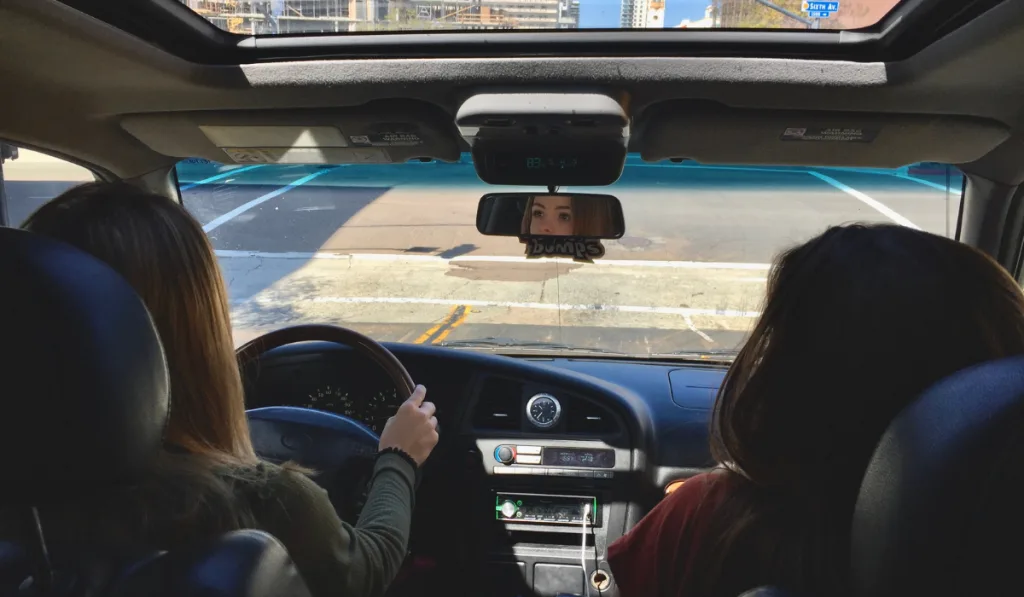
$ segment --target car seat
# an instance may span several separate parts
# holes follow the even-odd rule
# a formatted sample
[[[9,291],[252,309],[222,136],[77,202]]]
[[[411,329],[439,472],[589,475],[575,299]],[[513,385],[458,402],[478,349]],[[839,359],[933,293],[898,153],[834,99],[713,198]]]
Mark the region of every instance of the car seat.
[[[286,550],[273,537],[258,531],[242,530],[180,552],[169,553],[142,546],[118,546],[55,556],[47,542],[46,518],[40,516],[41,510],[75,500],[83,491],[96,491],[139,478],[160,449],[168,411],[168,378],[163,351],[149,314],[129,284],[104,263],[68,245],[20,230],[0,227],[0,312],[5,320],[0,341],[5,344],[0,365],[0,453],[5,456],[0,511],[6,529],[15,529],[0,546],[0,595],[73,596],[277,597],[309,595]]]

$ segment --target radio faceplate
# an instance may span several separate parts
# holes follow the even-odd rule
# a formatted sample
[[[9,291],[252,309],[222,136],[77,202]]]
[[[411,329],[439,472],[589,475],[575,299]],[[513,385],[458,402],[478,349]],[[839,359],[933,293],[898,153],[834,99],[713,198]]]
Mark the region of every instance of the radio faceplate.
[[[613,469],[615,465],[615,453],[614,449],[599,448],[558,446],[514,445],[501,444],[494,449],[494,458],[497,462],[508,465],[514,464],[537,465],[560,467]]]
[[[585,506],[590,505],[590,514],[587,522],[587,526],[598,527],[602,525],[601,512],[597,498],[593,496],[560,495],[499,492],[495,496],[495,519],[510,522],[516,522],[582,526]]]

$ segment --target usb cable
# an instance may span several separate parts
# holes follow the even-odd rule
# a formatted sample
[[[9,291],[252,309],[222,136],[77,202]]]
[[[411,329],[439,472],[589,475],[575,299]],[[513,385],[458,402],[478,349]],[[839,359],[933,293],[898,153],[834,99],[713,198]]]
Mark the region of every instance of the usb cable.
[[[589,502],[583,507],[582,526],[581,566],[582,564],[583,575],[584,597],[589,597],[589,578],[587,572],[586,554],[587,550],[587,524],[591,514],[591,505]]]

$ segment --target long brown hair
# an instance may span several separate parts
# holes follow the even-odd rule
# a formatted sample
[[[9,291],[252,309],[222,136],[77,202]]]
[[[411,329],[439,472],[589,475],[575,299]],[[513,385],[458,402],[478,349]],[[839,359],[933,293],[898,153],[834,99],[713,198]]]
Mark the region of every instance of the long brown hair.
[[[803,595],[843,595],[847,589],[851,515],[860,481],[875,446],[891,420],[925,388],[955,371],[983,361],[1024,353],[1024,296],[1019,285],[992,259],[969,246],[932,234],[894,225],[852,225],[833,228],[780,256],[771,270],[763,313],[725,378],[714,407],[711,435],[712,455],[727,467],[718,478],[727,485],[726,498],[708,513],[708,542],[698,546],[689,583],[679,594],[732,597],[761,584],[777,585]]]
[[[199,223],[179,204],[126,183],[88,183],[73,188],[36,210],[22,227],[70,243],[108,263],[131,283],[152,314],[167,355],[171,381],[171,409],[165,440],[191,453],[202,455],[224,463],[256,463],[256,459],[247,425],[242,384],[234,352],[227,293],[213,248]]]

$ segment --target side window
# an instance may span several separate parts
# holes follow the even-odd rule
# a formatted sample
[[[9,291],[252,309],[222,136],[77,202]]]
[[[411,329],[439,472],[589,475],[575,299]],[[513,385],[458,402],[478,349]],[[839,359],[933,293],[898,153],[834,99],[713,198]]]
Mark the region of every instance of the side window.
[[[82,183],[95,180],[93,173],[87,169],[61,159],[6,143],[0,141],[0,224],[12,227],[18,227],[40,206],[69,188]]]

